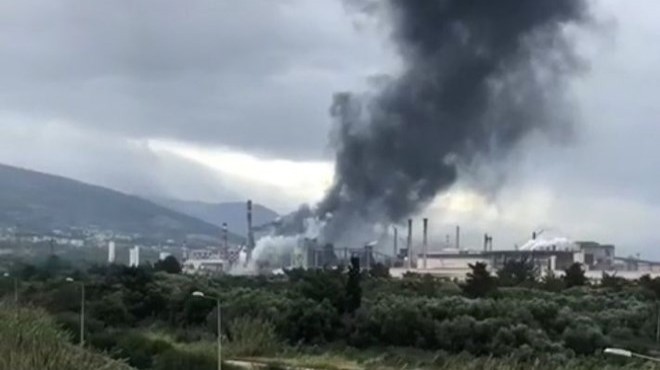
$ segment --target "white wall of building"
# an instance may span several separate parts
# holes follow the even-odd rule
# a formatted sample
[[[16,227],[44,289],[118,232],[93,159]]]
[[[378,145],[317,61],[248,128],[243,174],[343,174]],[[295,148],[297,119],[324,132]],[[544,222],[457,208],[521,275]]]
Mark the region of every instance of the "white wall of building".
[[[114,241],[110,241],[108,244],[108,263],[112,263],[111,264],[115,262],[116,256],[115,242]]]
[[[133,248],[129,249],[129,266],[134,267],[135,267],[139,266],[140,262],[139,258],[139,254],[140,250],[138,245]]]
[[[469,264],[474,264],[480,262],[489,264],[488,260],[482,257],[478,256],[473,256],[457,257],[453,256],[448,258],[438,257],[427,257],[427,270],[438,269],[469,269]],[[422,259],[421,256],[418,260],[418,265],[421,265]]]

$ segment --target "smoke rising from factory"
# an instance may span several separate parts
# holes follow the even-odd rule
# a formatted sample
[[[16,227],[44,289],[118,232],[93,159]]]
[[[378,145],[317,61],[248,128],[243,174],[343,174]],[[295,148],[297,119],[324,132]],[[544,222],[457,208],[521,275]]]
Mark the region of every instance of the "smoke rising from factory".
[[[401,71],[397,75],[381,78],[374,90],[357,93],[336,93],[329,111],[335,123],[331,141],[336,151],[334,182],[324,198],[314,207],[304,207],[282,219],[276,235],[306,235],[303,220],[314,218],[324,226],[316,234],[319,242],[358,246],[383,234],[390,224],[399,223],[427,205],[440,193],[455,183],[462,168],[469,167],[476,162],[496,165],[530,134],[536,132],[552,135],[570,133],[573,123],[565,92],[569,79],[582,69],[575,54],[569,28],[588,20],[587,3],[582,0],[416,0],[347,0],[348,8],[382,19],[389,27],[390,37],[402,61]],[[284,239],[268,240],[257,245],[287,244],[286,251],[293,247]]]
[[[366,223],[383,223],[398,222],[419,210],[456,181],[459,165],[469,165],[476,160],[495,162],[504,157],[531,132],[560,133],[570,130],[572,123],[564,98],[565,82],[580,69],[565,28],[586,19],[586,2],[578,0],[529,1],[525,0],[426,0],[420,1],[391,0],[384,2],[351,1],[349,5],[369,5],[370,14],[386,17],[391,27],[391,37],[403,61],[403,69],[400,75],[388,78],[377,91],[366,94],[340,93],[335,95],[330,112],[336,123],[333,141],[336,148],[335,182],[316,211],[320,215],[333,214],[324,234],[327,240],[344,239],[343,234]]]

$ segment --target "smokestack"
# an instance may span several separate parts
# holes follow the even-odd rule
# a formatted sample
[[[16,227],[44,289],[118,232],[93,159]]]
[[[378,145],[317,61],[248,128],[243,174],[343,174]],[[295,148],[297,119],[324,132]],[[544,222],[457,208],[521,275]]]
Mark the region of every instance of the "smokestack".
[[[396,226],[393,226],[393,234],[394,232],[393,239],[393,256],[396,258],[398,255],[398,230]]]
[[[427,270],[427,263],[428,243],[428,219],[424,217],[423,222],[423,268]]]
[[[412,248],[412,219],[408,219],[408,226],[407,247],[408,258],[407,263],[407,268],[412,268],[412,259],[413,255]]]
[[[460,250],[460,226],[456,226],[456,233],[455,242],[455,246],[457,250]]]
[[[484,251],[488,251],[488,248],[489,238],[488,234],[484,234],[484,240],[483,249]]]
[[[252,201],[248,199],[247,204],[247,245],[246,264],[251,258],[251,254],[254,247],[254,239],[252,221]]]
[[[228,243],[228,230],[227,223],[225,222],[223,223],[222,224],[222,243],[221,254],[221,258],[226,259],[228,255],[229,246]]]
[[[532,235],[532,240],[536,240],[537,235],[538,234],[534,231]]]

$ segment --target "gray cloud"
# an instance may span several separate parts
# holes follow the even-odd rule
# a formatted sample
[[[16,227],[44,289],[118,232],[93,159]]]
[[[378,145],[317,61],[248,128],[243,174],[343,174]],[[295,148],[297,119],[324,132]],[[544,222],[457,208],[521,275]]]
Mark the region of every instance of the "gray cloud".
[[[160,195],[186,199],[190,198],[209,201],[242,199],[241,195],[231,190],[237,188],[234,181],[218,176],[203,166],[173,155],[152,150],[145,141],[131,141],[118,136],[106,135],[94,130],[84,129],[58,122],[51,122],[37,129],[12,128],[7,126],[4,119],[0,116],[0,128],[3,134],[3,143],[0,147],[0,157],[3,163],[61,175],[98,185],[106,186],[129,193],[143,195]]]
[[[303,1],[220,1],[202,0],[189,2],[169,1],[112,1],[92,3],[80,0],[44,3],[31,1],[0,3],[0,69],[3,83],[0,87],[0,110],[17,111],[38,118],[58,117],[87,126],[135,138],[169,138],[212,146],[219,145],[286,157],[319,157],[327,153],[325,129],[328,123],[327,108],[331,92],[367,77],[364,70],[376,61],[378,45],[361,45],[340,5],[330,0],[310,4]]]

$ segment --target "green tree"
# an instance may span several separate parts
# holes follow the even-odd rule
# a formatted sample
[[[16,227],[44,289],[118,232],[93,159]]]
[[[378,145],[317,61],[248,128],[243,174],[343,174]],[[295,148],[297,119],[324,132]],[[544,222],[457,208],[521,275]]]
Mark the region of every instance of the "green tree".
[[[496,288],[496,282],[493,276],[489,272],[485,263],[479,262],[473,264],[469,264],[471,271],[467,275],[465,283],[462,287],[463,290],[466,295],[473,298],[483,297],[493,292]]]
[[[566,328],[562,335],[566,347],[571,348],[577,354],[584,355],[588,355],[592,354],[606,346],[607,342],[606,338],[598,327],[580,324],[574,327],[570,327]]]
[[[123,295],[121,291],[117,291],[103,295],[100,299],[91,301],[88,309],[94,317],[99,319],[108,325],[115,326],[129,325],[134,321],[123,301]]]
[[[551,292],[559,292],[565,288],[565,284],[563,279],[555,275],[552,270],[548,270],[541,280],[541,284],[540,285],[542,289]]]
[[[603,271],[600,284],[602,287],[612,289],[617,291],[630,284],[625,278],[616,276],[616,273],[610,275]]]
[[[338,311],[343,312],[346,307],[346,276],[341,270],[327,269],[313,269],[307,270],[297,269],[290,272],[290,279],[294,284],[294,290],[298,291],[302,296],[312,299],[318,302],[328,300]]]
[[[381,263],[376,263],[370,268],[369,273],[370,276],[376,278],[388,278],[390,277],[389,268],[385,265]]]
[[[585,271],[582,264],[576,262],[571,265],[565,270],[564,281],[567,288],[570,288],[576,286],[583,286],[587,284],[587,279],[585,275]]]
[[[660,278],[656,277],[652,279],[649,274],[645,274],[638,279],[638,284],[645,289],[646,289],[654,294],[656,298],[660,298]]]
[[[350,264],[348,272],[348,279],[346,285],[346,311],[349,313],[353,313],[359,308],[361,304],[362,292],[360,283],[361,277],[360,266],[360,262],[358,257],[351,257]]]
[[[525,257],[517,259],[511,259],[506,261],[501,269],[497,271],[498,281],[501,286],[517,286],[526,283],[534,283],[538,274],[537,269],[533,261]]]
[[[173,274],[177,274],[181,273],[182,268],[178,261],[175,257],[170,255],[165,258],[165,259],[157,261],[154,265],[154,269],[157,271],[163,271],[167,273]]]

